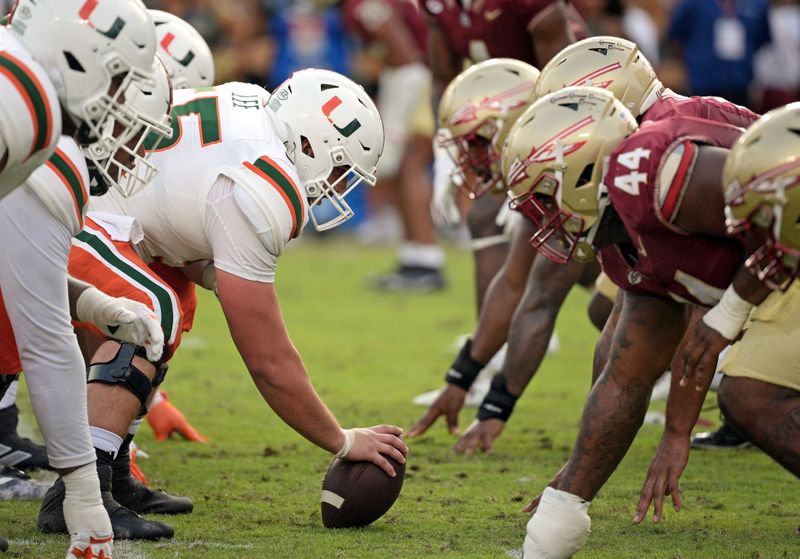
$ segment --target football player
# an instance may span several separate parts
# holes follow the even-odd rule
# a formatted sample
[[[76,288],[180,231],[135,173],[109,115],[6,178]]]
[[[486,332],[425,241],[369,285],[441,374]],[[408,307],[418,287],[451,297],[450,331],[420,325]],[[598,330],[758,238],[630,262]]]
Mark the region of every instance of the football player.
[[[489,0],[481,3],[464,0],[424,0],[419,4],[428,16],[429,32],[429,57],[434,83],[434,95],[438,96],[466,65],[492,58],[513,58],[540,68],[565,46],[587,35],[585,25],[571,4],[563,0]],[[509,237],[495,219],[504,201],[503,197],[486,196],[473,199],[466,221],[473,241],[472,249],[474,254],[477,307],[480,314],[489,284],[502,266],[508,251]],[[434,180],[434,197],[432,211],[446,221],[458,221],[458,213],[452,210],[453,189],[445,173],[436,173],[444,180]]]
[[[390,475],[396,475],[384,453],[403,463],[407,448],[398,436],[403,430],[392,426],[343,430],[315,392],[301,358],[290,339],[281,315],[274,283],[277,258],[310,220],[318,230],[332,229],[354,215],[345,196],[361,183],[375,184],[374,172],[383,146],[383,128],[377,110],[363,89],[339,74],[319,69],[297,72],[270,95],[255,85],[236,83],[200,90],[179,90],[174,94],[172,136],[151,154],[159,174],[147,189],[130,198],[113,195],[94,201],[83,231],[75,238],[70,264],[71,274],[102,287],[106,292],[151,304],[165,330],[165,353],[155,361],[134,345],[105,341],[94,355],[89,374],[89,420],[94,434],[99,468],[112,468],[115,452],[128,441],[130,422],[145,412],[149,395],[165,376],[166,364],[179,344],[181,331],[190,327],[196,301],[189,278],[216,291],[234,341],[260,393],[280,417],[307,439],[342,458],[373,461]],[[45,531],[63,532],[63,486],[58,482],[44,498],[38,524]],[[171,273],[160,277],[146,263],[158,260],[168,266]],[[136,496],[115,494],[117,499],[138,507]],[[318,213],[323,204],[328,206],[326,214]]]
[[[428,169],[432,160],[433,117],[430,104],[431,74],[426,64],[427,42],[426,24],[415,3],[408,0],[345,0],[342,5],[345,24],[371,50],[381,52],[383,65],[378,80],[377,104],[384,122],[386,143],[377,172],[379,183],[386,184],[396,195],[404,230],[404,240],[398,251],[399,266],[396,271],[376,278],[372,285],[376,288],[391,291],[428,291],[443,288],[445,284],[441,269],[444,263],[444,252],[436,243],[436,233],[430,212],[431,186]]]
[[[614,309],[596,346],[592,389],[585,406],[577,441],[567,463],[529,508],[539,507],[529,522],[524,545],[525,557],[569,557],[584,545],[589,533],[588,505],[623,458],[643,420],[652,386],[669,365],[689,324],[687,304],[709,307],[736,297],[752,306],[764,299],[764,286],[745,269],[743,243],[730,237],[725,229],[721,183],[722,169],[728,150],[742,133],[740,127],[695,117],[668,118],[638,125],[633,115],[611,92],[594,87],[569,87],[541,98],[524,113],[510,133],[503,154],[503,173],[516,209],[537,225],[537,232],[532,240],[542,254],[560,263],[598,253],[605,273],[620,289]],[[674,387],[670,405],[687,405],[699,391]],[[672,377],[676,385],[682,370],[675,367]]]
[[[535,98],[569,85],[584,84],[607,88],[642,122],[661,120],[670,117],[688,117],[705,118],[744,128],[759,117],[752,111],[719,98],[681,96],[664,87],[656,77],[651,65],[632,42],[614,37],[593,37],[570,45],[552,59],[543,69],[536,83]],[[465,452],[478,448],[487,450],[502,431],[513,410],[515,403],[537,370],[547,348],[542,340],[552,328],[558,308],[572,285],[580,277],[574,274],[558,282],[553,280],[550,260],[538,259],[530,273],[539,280],[530,279],[523,304],[527,311],[514,318],[515,322],[534,324],[528,332],[521,330],[517,334],[521,337],[507,356],[507,362],[494,382],[494,386],[478,413],[478,419],[463,436],[457,446]],[[503,340],[490,336],[498,327],[486,329],[488,335],[480,335],[482,328],[480,324],[473,343],[481,353],[472,348],[468,355],[475,363],[470,370],[470,362],[461,356],[450,368],[463,375],[465,371],[477,370],[484,361],[477,361],[474,356],[489,357],[498,350]],[[603,302],[604,310],[597,310],[602,296],[595,294],[589,309],[597,318],[593,321],[602,326],[611,308]],[[449,412],[452,417],[461,407],[450,403],[455,396],[443,399],[436,415]],[[544,329],[545,320],[533,321],[534,314],[549,306],[555,307],[549,314],[550,329]],[[511,257],[524,257],[524,252],[520,249]],[[540,247],[541,243],[531,236],[534,246]],[[512,327],[510,336],[518,331]],[[445,391],[455,392],[455,388],[449,388]],[[607,296],[614,296],[613,288]]]
[[[644,484],[634,520],[639,523],[646,517],[650,502],[654,504],[654,522],[661,520],[664,496],[671,495],[676,511],[682,506],[679,479],[688,461],[691,429],[699,413],[709,376],[714,370],[719,349],[737,339],[718,366],[724,375],[718,393],[720,407],[735,427],[790,472],[800,478],[800,371],[798,367],[796,343],[798,331],[797,319],[800,302],[800,285],[795,281],[800,263],[800,238],[797,231],[800,197],[800,102],[769,112],[751,126],[732,148],[724,168],[725,199],[728,231],[733,235],[754,237],[756,248],[745,264],[750,273],[776,290],[752,312],[750,306],[731,297],[710,311],[699,325],[698,336],[687,340],[679,359],[684,361],[684,384],[694,379],[700,393],[689,405],[670,409],[668,423]],[[747,320],[743,335],[737,340],[743,320]]]
[[[210,87],[214,84],[215,67],[210,48],[197,30],[184,20],[170,13],[158,10],[149,10],[155,23],[158,46],[158,55],[165,65],[174,89]],[[167,440],[173,433],[177,433],[187,440],[197,442],[204,442],[208,439],[187,421],[184,415],[171,402],[164,391],[158,389],[148,407],[147,421],[153,430],[157,441]],[[142,473],[142,482],[146,480]],[[160,266],[154,262],[155,267]]]
[[[532,226],[506,210],[505,218],[513,230],[511,246],[503,266],[490,284],[474,337],[466,342],[446,375],[446,386],[420,421],[409,430],[409,436],[416,436],[425,432],[437,417],[445,414],[451,434],[457,431],[457,417],[469,390],[475,390],[475,379],[508,338],[510,354],[516,355],[521,344],[527,347],[526,355],[534,354],[539,361],[544,357],[561,302],[584,269],[581,263],[574,264],[576,274],[546,260],[534,265],[535,250],[528,241],[535,231]],[[533,66],[514,59],[491,59],[469,67],[447,86],[439,106],[439,125],[445,147],[455,163],[456,182],[473,198],[489,194],[505,200],[505,190],[500,170],[500,150],[512,124],[533,100],[539,72]],[[456,446],[458,451],[472,451],[460,446]],[[524,367],[530,368],[530,359]]]
[[[67,281],[66,266],[71,234],[82,218],[89,180],[80,150],[70,137],[83,144],[95,142],[95,154],[112,155],[118,138],[126,138],[141,124],[137,115],[125,106],[124,92],[134,85],[151,85],[155,40],[152,20],[139,0],[128,0],[102,4],[76,1],[20,0],[7,28],[0,29],[0,88],[5,88],[0,100],[0,196],[0,229],[4,243],[0,252],[0,284],[9,321],[2,337],[6,346],[14,339],[27,379],[34,410],[45,439],[50,464],[61,473],[68,489],[64,508],[71,540],[69,555],[111,554],[112,532],[107,513],[102,506],[87,423],[83,362],[71,328],[68,289],[73,292],[74,310],[89,320],[99,319],[104,328],[126,324],[146,328],[149,315],[137,316],[140,306],[128,307],[83,285]],[[2,391],[15,375],[1,375]],[[157,350],[158,340],[152,340],[151,350]],[[140,332],[143,343],[148,337],[146,332]]]

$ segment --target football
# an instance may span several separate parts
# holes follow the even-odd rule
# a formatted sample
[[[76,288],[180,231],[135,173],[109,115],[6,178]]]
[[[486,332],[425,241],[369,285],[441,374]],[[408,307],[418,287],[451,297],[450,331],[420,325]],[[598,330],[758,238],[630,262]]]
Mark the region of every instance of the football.
[[[323,480],[321,500],[321,509],[323,525],[328,528],[350,528],[366,526],[378,519],[390,509],[400,494],[404,480],[405,464],[400,464],[388,456],[387,460],[391,463],[397,475],[392,479],[384,471],[373,463],[364,461],[356,462],[335,458],[328,468]]]

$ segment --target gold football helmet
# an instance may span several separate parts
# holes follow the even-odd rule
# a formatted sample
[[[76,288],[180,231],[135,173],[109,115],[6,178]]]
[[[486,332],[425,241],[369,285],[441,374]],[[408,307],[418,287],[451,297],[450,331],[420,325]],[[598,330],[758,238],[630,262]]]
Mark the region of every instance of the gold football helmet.
[[[770,287],[785,289],[797,275],[800,264],[800,103],[793,103],[769,112],[750,126],[734,145],[728,156],[724,170],[723,181],[725,192],[727,225],[731,234],[753,232],[762,243],[746,262],[746,266]]]
[[[554,56],[544,68],[537,83],[535,95],[536,99],[567,86],[590,85],[607,89],[613,93],[636,118],[652,104],[656,93],[663,88],[650,63],[639,50],[634,42],[615,37],[599,36],[585,39],[570,45]]]
[[[520,116],[510,131],[502,153],[502,172],[512,200],[511,207],[522,213],[537,226],[538,231],[531,239],[531,244],[547,257],[559,263],[566,263],[574,256],[579,259],[590,259],[595,254],[584,237],[598,220],[600,212],[599,191],[605,160],[621,141],[638,128],[635,118],[609,91],[593,87],[582,86],[565,88],[539,99]]]
[[[533,100],[534,87],[540,72],[536,68],[519,60],[500,58],[485,61],[474,65],[465,70],[448,85],[441,99],[439,107],[439,140],[456,163],[455,172],[461,180],[454,181],[465,187],[473,198],[492,190],[503,192],[500,169],[500,151],[512,123]],[[475,180],[466,178],[475,175]]]

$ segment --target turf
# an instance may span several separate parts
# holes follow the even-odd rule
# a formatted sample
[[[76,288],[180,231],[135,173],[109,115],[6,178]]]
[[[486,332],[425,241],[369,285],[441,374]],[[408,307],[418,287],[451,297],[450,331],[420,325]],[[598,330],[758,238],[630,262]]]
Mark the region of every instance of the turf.
[[[454,440],[439,423],[424,437],[412,441],[405,488],[394,508],[370,528],[329,532],[321,526],[319,507],[320,480],[331,457],[299,437],[279,421],[258,395],[229,337],[222,314],[212,295],[202,294],[194,329],[172,363],[165,386],[174,402],[212,442],[202,445],[176,440],[157,444],[147,426],[136,440],[151,456],[140,462],[154,486],[194,498],[195,513],[165,519],[175,526],[175,540],[150,543],[119,543],[114,558],[207,558],[212,557],[347,558],[498,558],[519,556],[527,517],[520,509],[541,490],[569,453],[589,383],[589,368],[596,334],[586,317],[587,293],[573,292],[558,321],[561,349],[544,363],[491,455],[457,456],[449,450]],[[390,422],[409,427],[424,410],[411,404],[412,396],[438,386],[453,355],[452,340],[474,326],[474,311],[470,260],[464,252],[450,252],[447,272],[451,287],[444,292],[425,295],[383,295],[364,289],[365,279],[392,266],[392,251],[357,249],[340,239],[305,243],[282,256],[277,283],[285,319],[321,395],[346,427]],[[580,558],[720,559],[800,557],[800,493],[797,480],[759,452],[693,453],[683,480],[684,508],[679,514],[669,509],[662,524],[635,526],[630,522],[644,475],[660,435],[660,427],[644,426],[624,462],[592,505],[593,533]],[[1,503],[0,532],[12,541],[11,557],[63,557],[67,538],[42,535],[35,530],[36,503]],[[464,427],[475,411],[467,409],[460,418]],[[705,415],[716,421],[716,410]]]

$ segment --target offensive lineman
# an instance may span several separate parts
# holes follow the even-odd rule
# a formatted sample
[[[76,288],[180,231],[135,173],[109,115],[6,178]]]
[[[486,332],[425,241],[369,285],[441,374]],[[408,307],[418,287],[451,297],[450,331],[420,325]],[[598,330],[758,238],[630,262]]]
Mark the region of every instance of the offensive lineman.
[[[160,174],[147,190],[127,199],[115,196],[98,201],[91,209],[119,213],[122,217],[90,212],[86,227],[75,239],[70,265],[72,274],[100,285],[105,291],[156,304],[159,317],[168,330],[164,357],[157,361],[148,360],[135,346],[106,341],[95,354],[89,374],[89,419],[93,429],[104,432],[102,447],[96,447],[99,467],[108,468],[137,414],[145,411],[152,386],[162,380],[168,360],[180,342],[180,325],[193,314],[192,287],[171,277],[175,290],[144,264],[156,260],[192,275],[192,262],[213,260],[213,268],[198,271],[195,282],[216,289],[233,339],[261,395],[282,419],[310,441],[340,457],[374,462],[391,475],[395,473],[383,453],[403,463],[407,448],[398,436],[403,430],[392,426],[342,430],[315,392],[300,357],[291,342],[281,316],[274,283],[277,258],[290,240],[298,236],[308,219],[320,230],[331,229],[354,215],[344,197],[361,182],[371,184],[384,141],[380,117],[364,90],[339,74],[322,70],[308,70],[295,73],[270,96],[256,85],[233,83],[202,91],[178,90],[173,105],[173,135],[151,155]],[[58,482],[47,494],[40,510],[39,526],[46,531],[64,531],[61,509],[63,486]],[[336,212],[332,217],[320,218],[315,211],[325,202]],[[114,370],[128,371],[123,379]]]

